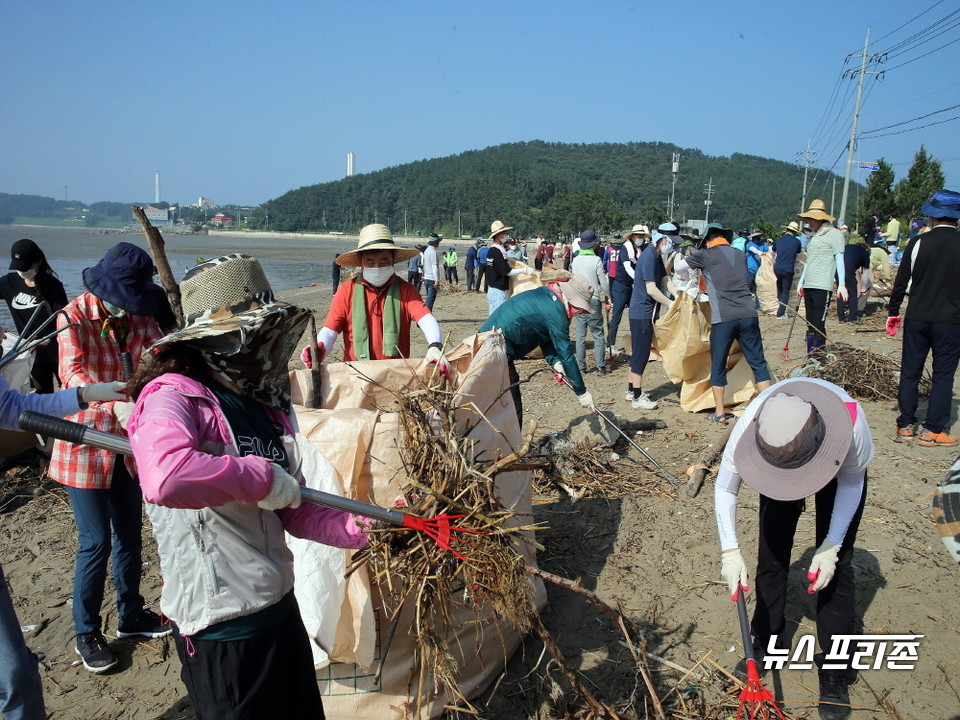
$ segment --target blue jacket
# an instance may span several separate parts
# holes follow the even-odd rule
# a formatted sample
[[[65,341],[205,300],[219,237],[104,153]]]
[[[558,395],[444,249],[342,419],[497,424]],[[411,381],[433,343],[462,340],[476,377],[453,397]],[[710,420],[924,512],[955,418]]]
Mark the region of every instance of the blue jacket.
[[[511,359],[521,358],[539,346],[547,362],[552,366],[557,362],[561,362],[572,387],[578,396],[586,392],[585,384],[574,354],[573,346],[570,340],[569,320],[565,306],[549,288],[542,287],[523,292],[510,298],[500,305],[480,328],[479,333],[496,329],[502,332],[505,342],[507,354]]]
[[[478,257],[477,248],[474,246],[470,246],[466,252],[465,265],[465,269],[476,269],[478,266]]]

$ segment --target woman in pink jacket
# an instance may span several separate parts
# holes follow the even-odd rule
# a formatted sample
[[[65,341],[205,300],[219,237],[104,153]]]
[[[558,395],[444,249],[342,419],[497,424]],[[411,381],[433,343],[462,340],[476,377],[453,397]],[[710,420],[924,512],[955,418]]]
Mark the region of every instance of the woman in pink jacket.
[[[189,271],[181,284],[186,327],[162,338],[132,384],[137,402],[129,421],[129,433],[157,543],[164,582],[160,608],[176,625],[175,639],[189,696],[199,718],[324,718],[308,639],[293,592],[293,558],[284,541],[284,531],[338,547],[361,548],[368,542],[360,519],[344,512],[300,503],[299,462],[290,410],[287,363],[305,327],[311,311],[276,300],[257,260],[239,253],[201,263]]]

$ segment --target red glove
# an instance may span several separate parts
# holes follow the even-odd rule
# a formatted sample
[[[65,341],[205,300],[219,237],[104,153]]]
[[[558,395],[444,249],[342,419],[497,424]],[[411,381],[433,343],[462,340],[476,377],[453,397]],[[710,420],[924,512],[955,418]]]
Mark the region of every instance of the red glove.
[[[558,385],[564,385],[565,383],[564,378],[562,374],[554,373],[553,372],[553,377],[555,381],[556,381]]]
[[[886,331],[891,337],[895,337],[897,333],[897,330],[901,327],[902,323],[901,317],[897,316],[893,316],[887,318],[886,325]]]
[[[804,288],[801,286],[797,288],[797,295],[800,299],[804,297]]]
[[[305,347],[301,353],[300,359],[303,362],[307,369],[312,369],[312,361],[309,347]],[[325,353],[325,346],[317,344],[316,349],[318,358],[318,362],[322,363]]]

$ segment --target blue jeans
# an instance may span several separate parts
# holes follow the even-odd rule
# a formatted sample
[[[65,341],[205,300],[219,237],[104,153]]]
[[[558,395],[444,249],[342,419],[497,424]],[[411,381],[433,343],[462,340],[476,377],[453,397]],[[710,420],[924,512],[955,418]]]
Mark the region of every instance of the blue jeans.
[[[501,290],[488,286],[487,291],[488,309],[488,315],[492,315],[498,307],[506,301],[507,297],[507,293],[505,290]]]
[[[610,283],[612,306],[612,310],[608,334],[608,342],[610,347],[616,347],[616,338],[624,309],[629,305],[632,292],[632,286],[621,282],[611,281]]]
[[[423,284],[426,288],[426,296],[425,303],[426,307],[432,311],[437,296],[436,281],[427,279],[423,279]]]
[[[37,667],[39,661],[26,645],[1,566],[0,567],[0,712],[5,720],[43,720],[47,717],[44,706],[40,676]]]
[[[758,317],[726,321],[711,325],[710,338],[711,370],[710,386],[722,387],[727,385],[726,368],[729,352],[734,340],[738,340],[742,352],[753,372],[755,382],[770,381],[771,377],[764,355]]]
[[[104,594],[107,564],[112,548],[113,564],[113,578],[118,598],[118,612],[120,621],[136,619],[143,609],[144,601],[139,592],[141,565],[142,494],[139,485],[128,473],[123,462],[117,460],[109,489],[82,489],[67,487],[78,532],[78,548],[76,556],[73,596],[73,614],[76,634],[102,630],[100,611]]]
[[[601,304],[599,299],[592,299],[591,304],[592,311],[590,315],[579,314],[575,315],[576,323],[576,360],[582,371],[586,369],[586,336],[588,328],[591,332],[594,343],[594,353],[596,366],[599,370],[605,366],[605,348]]]
[[[936,323],[906,319],[903,323],[903,337],[901,371],[898,393],[899,416],[897,420],[898,428],[917,423],[916,415],[919,398],[919,384],[927,355],[932,352],[932,383],[927,412],[923,425],[929,432],[942,433],[949,423],[953,393],[953,381],[960,357],[960,323]]]

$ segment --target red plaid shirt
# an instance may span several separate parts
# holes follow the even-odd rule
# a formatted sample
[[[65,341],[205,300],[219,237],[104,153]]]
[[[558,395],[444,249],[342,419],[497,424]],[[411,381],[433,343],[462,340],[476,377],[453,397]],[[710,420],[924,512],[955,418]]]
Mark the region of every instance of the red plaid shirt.
[[[104,318],[98,306],[97,298],[88,291],[66,305],[63,310],[69,320],[62,315],[58,316],[57,328],[61,328],[70,323],[78,323],[78,327],[69,327],[59,334],[59,376],[63,387],[68,388],[101,382],[123,380],[120,345],[113,330],[105,337],[101,337]],[[87,489],[109,489],[116,456],[113,452],[61,441],[55,441],[48,474],[63,485]],[[143,352],[161,338],[163,334],[154,318],[127,314],[128,327],[124,349],[130,352],[136,369]],[[112,410],[113,402],[90,403],[89,409],[67,418],[96,429],[126,436]],[[126,463],[133,474],[132,457]]]

